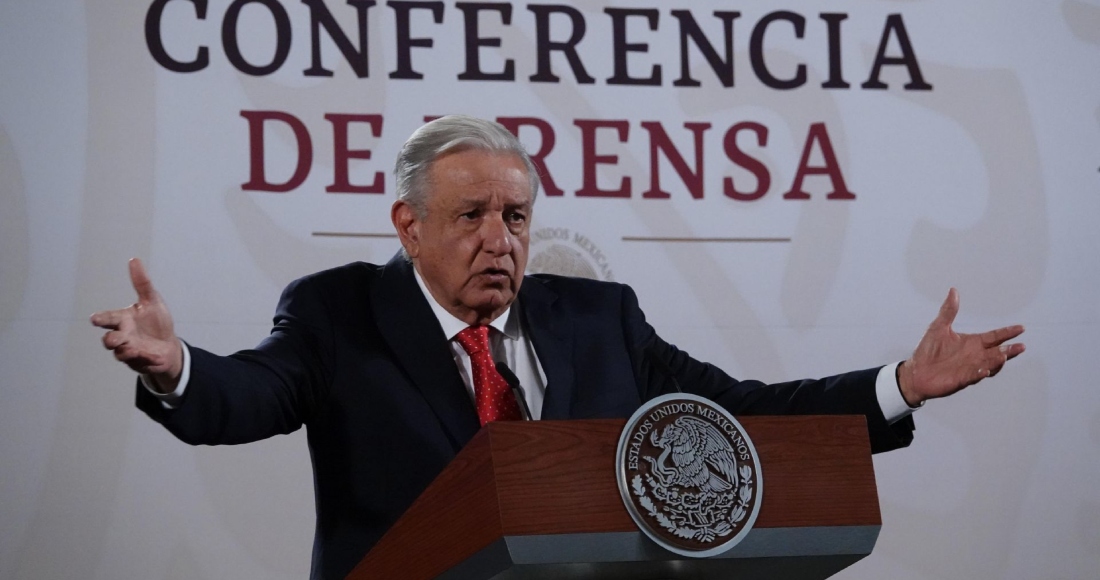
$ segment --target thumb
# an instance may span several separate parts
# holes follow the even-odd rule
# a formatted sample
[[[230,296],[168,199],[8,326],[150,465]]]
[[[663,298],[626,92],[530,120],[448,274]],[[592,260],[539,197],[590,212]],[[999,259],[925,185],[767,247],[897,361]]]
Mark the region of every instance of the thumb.
[[[139,258],[132,258],[129,262],[129,272],[132,285],[139,298],[139,302],[145,303],[155,301],[158,296],[153,284],[148,276],[142,263]]]
[[[959,297],[956,289],[953,286],[949,291],[945,300],[942,305],[936,318],[933,323],[934,326],[950,326],[953,322],[959,310]]]

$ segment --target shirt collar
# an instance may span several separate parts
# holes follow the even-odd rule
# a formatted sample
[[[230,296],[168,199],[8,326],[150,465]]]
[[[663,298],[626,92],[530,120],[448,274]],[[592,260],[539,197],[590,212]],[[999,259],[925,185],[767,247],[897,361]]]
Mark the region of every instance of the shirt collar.
[[[414,267],[414,275],[418,285],[428,303],[439,322],[448,340],[453,340],[458,333],[470,326],[449,312],[441,305],[435,299],[427,288],[418,270]],[[518,339],[520,334],[518,316],[512,316],[515,301],[502,313],[488,325],[512,340]]]

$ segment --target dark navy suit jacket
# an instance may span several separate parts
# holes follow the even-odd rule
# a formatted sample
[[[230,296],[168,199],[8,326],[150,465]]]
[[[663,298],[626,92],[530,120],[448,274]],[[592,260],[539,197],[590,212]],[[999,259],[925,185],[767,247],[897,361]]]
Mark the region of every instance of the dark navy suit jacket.
[[[479,429],[477,414],[459,374],[443,331],[414,279],[411,265],[396,257],[384,266],[356,263],[306,276],[290,284],[281,297],[271,334],[254,349],[222,357],[191,346],[191,376],[180,407],[169,410],[139,385],[136,398],[139,408],[189,444],[237,444],[288,433],[306,424],[314,472],[317,518],[311,578],[343,578]],[[518,298],[529,335],[547,379],[542,419],[628,418],[644,401],[671,390],[669,370],[684,390],[715,400],[735,414],[865,414],[874,452],[907,445],[913,436],[911,418],[887,426],[875,395],[876,368],[826,378],[769,385],[733,379],[714,366],[696,361],[660,338],[646,321],[633,291],[625,285],[545,275],[526,276]]]

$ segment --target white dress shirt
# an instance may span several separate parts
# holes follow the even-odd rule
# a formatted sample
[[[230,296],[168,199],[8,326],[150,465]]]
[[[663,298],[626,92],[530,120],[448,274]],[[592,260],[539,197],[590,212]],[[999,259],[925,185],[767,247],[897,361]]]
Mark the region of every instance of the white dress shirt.
[[[503,362],[517,377],[532,419],[540,419],[546,386],[546,377],[527,334],[518,299],[500,316],[490,323],[489,343],[494,362]],[[472,375],[472,368],[469,355],[456,339],[457,334],[470,326],[450,313],[432,297],[418,271],[414,270],[416,281],[441,326],[469,396],[477,407]]]

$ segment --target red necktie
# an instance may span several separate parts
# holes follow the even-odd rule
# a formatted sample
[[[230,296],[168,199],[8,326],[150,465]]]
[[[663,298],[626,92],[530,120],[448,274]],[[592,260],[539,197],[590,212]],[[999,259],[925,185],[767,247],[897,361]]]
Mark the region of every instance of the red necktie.
[[[489,328],[485,326],[471,326],[458,333],[455,338],[470,357],[471,363],[476,404],[479,419],[482,426],[491,421],[500,420],[518,420],[522,419],[516,399],[511,389],[495,367],[489,347],[488,336]]]

